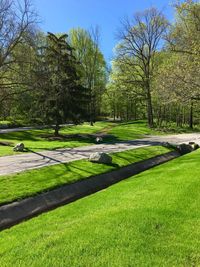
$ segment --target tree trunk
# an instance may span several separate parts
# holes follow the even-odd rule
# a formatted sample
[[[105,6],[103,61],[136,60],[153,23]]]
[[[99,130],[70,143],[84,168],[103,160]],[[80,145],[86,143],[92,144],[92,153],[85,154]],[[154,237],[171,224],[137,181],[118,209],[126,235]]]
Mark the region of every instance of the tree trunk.
[[[137,105],[135,100],[134,107],[134,120],[137,120]]]
[[[150,87],[148,83],[146,87],[147,91],[147,110],[148,126],[151,128],[153,128],[154,125],[153,116],[152,102],[151,97]]]
[[[189,126],[192,130],[193,128],[193,103],[191,99],[190,110],[189,122]]]
[[[54,134],[55,136],[59,136],[59,130],[60,128],[58,123],[56,123],[54,130]]]
[[[116,115],[115,104],[114,102],[113,108],[113,112],[114,122],[116,119]]]

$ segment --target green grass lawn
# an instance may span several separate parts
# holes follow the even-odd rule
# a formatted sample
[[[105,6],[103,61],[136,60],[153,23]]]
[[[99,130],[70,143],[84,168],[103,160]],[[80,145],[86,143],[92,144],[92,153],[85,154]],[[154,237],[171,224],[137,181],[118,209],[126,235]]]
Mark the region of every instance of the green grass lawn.
[[[174,131],[163,132],[162,129],[158,130],[148,128],[146,121],[133,121],[124,123],[116,122],[107,122],[96,122],[93,127],[89,125],[91,124],[86,123],[76,126],[68,126],[61,129],[60,134],[69,136],[60,140],[49,140],[48,135],[53,135],[53,130],[49,129],[33,130],[3,134],[0,134],[0,156],[11,155],[16,154],[16,152],[13,152],[13,146],[19,142],[23,142],[28,149],[33,151],[52,150],[60,148],[70,148],[75,147],[95,144],[95,136],[90,136],[91,134],[100,133],[108,134],[108,136],[104,138],[104,142],[111,142],[113,143],[125,140],[132,140],[142,138],[146,135],[160,135],[168,133],[174,133]],[[1,145],[1,142],[12,142],[11,146],[5,146]],[[72,136],[77,134],[80,136]]]
[[[63,135],[74,135],[78,134],[84,136],[72,136],[66,139],[60,140],[49,140],[47,136],[48,135],[53,133],[53,130],[48,129],[36,130],[23,131],[4,134],[0,134],[0,142],[12,142],[11,146],[4,146],[0,144],[0,156],[11,155],[16,154],[16,152],[13,152],[13,145],[14,145],[22,141],[28,149],[33,151],[50,150],[61,148],[69,148],[88,145],[95,144],[95,137],[86,135],[91,134],[102,132],[111,136],[104,138],[104,142],[116,142],[124,140],[132,140],[136,138],[142,138],[146,134],[155,133],[154,131],[149,129],[144,121],[138,121],[136,122],[123,123],[101,122],[96,122],[93,127],[86,123],[76,126],[68,126],[63,128],[60,132]]]
[[[139,138],[144,137],[144,135],[155,134],[162,134],[162,132],[159,132],[152,129],[148,128],[147,123],[143,121],[135,121],[130,122],[122,123],[117,123],[115,127],[114,127],[108,132],[113,135],[118,139],[121,140],[133,140]]]
[[[158,155],[164,153],[169,152],[169,149],[159,146],[151,147],[140,148],[112,154],[113,160],[113,165],[99,164],[92,163],[87,160],[81,160],[68,163],[55,165],[33,170],[23,172],[11,175],[0,176],[0,206],[4,203],[34,195],[40,192],[49,190],[56,187],[60,186],[64,184],[71,183],[88,177],[94,175],[114,170],[120,167]]]
[[[200,150],[184,156],[130,178],[92,195],[37,217],[0,233],[0,267],[27,266],[36,267],[40,266],[47,267],[53,266],[60,267],[68,266],[73,267],[98,267],[110,266],[114,267],[143,266],[200,266],[200,196],[199,192],[200,184]]]
[[[11,155],[16,154],[16,152],[13,152],[13,145],[14,145],[22,141],[28,149],[33,151],[50,150],[61,148],[69,148],[87,145],[94,144],[95,142],[95,138],[89,137],[73,137],[62,140],[55,140],[51,141],[47,138],[45,136],[53,133],[53,130],[49,129],[44,129],[40,130],[34,130],[15,132],[3,134],[0,134],[0,142],[12,142],[13,144],[9,146],[0,145],[0,156]],[[82,125],[74,126],[69,126],[62,128],[60,132],[62,135],[83,134],[83,135],[92,134],[99,132],[106,128],[110,126],[110,122],[97,122],[93,127],[86,123]]]

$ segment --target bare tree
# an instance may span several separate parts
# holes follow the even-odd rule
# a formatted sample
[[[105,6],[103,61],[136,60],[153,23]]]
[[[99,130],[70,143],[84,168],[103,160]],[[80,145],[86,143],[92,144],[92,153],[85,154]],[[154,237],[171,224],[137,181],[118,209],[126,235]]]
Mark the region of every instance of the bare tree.
[[[17,45],[21,43],[24,38],[28,38],[33,31],[35,23],[36,25],[37,16],[33,8],[30,0],[1,0],[0,3],[0,87],[1,91],[8,92],[7,91],[18,83],[17,81],[13,81],[8,77],[7,73],[13,70],[16,63],[16,58],[13,58],[12,54]],[[3,100],[7,97],[4,95]],[[13,93],[10,92],[11,96]]]
[[[168,23],[163,14],[156,9],[152,8],[144,11],[144,12],[135,14],[132,19],[127,18],[123,20],[121,29],[118,34],[120,42],[117,48],[117,61],[123,63],[123,66],[128,66],[128,68],[132,70],[132,83],[141,86],[144,91],[146,102],[147,100],[147,115],[149,127],[153,127],[153,113],[151,95],[151,84],[154,72],[154,60],[155,54],[159,46],[162,36],[167,29]]]

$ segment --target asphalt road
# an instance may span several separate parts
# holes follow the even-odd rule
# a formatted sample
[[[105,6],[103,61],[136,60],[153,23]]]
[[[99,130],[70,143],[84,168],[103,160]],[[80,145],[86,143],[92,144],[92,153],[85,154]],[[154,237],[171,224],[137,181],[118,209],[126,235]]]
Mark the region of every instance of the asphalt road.
[[[34,129],[43,129],[52,127],[50,126],[37,126],[39,127],[34,126],[30,126],[30,127],[27,126],[25,127],[9,128],[4,129],[0,129],[0,134],[3,133],[10,133],[15,132],[26,131]],[[60,127],[68,126],[72,126],[74,124],[62,124],[64,125],[60,125]]]
[[[48,151],[35,152],[31,153],[27,152],[17,155],[0,157],[0,175],[10,174],[27,170],[39,168],[56,164],[64,163],[82,159],[86,159],[89,158],[90,154],[96,152],[102,152],[111,153],[118,152],[126,150],[134,149],[147,146],[156,145],[162,144],[164,142],[168,142],[174,144],[187,143],[193,141],[200,145],[200,133],[193,133],[191,134],[184,134],[161,136],[151,136],[141,139],[131,141],[115,143],[116,144],[100,144],[94,145],[75,148],[63,149]]]

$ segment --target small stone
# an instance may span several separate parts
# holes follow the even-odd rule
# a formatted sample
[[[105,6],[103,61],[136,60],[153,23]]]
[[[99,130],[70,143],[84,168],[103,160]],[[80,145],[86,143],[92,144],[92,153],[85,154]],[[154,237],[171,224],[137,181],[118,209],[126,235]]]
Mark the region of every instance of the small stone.
[[[101,152],[98,152],[91,154],[89,158],[89,161],[98,163],[111,164],[112,162],[112,157],[105,153]]]
[[[98,143],[103,141],[103,138],[101,137],[96,137],[96,142]]]
[[[18,145],[17,143],[13,149],[13,151],[18,152],[23,152],[25,147],[23,143],[18,143]]]

